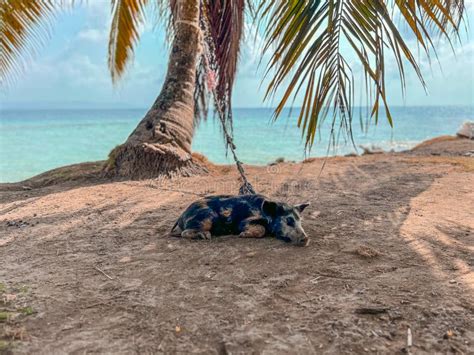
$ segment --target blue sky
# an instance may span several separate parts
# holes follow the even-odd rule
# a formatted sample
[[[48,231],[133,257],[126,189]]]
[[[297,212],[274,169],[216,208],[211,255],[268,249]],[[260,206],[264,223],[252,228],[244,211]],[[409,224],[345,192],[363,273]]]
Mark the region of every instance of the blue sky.
[[[112,86],[107,66],[107,46],[108,26],[110,19],[110,1],[98,0],[58,16],[54,22],[51,37],[31,61],[27,65],[19,80],[12,86],[0,93],[0,99],[4,107],[44,108],[55,107],[67,108],[72,107],[149,107],[158,94],[164,78],[167,62],[167,50],[163,28],[150,23],[144,26],[141,41],[136,51],[135,59],[124,78],[116,88]],[[436,43],[441,67],[436,63],[430,65],[426,58],[420,57],[421,67],[428,85],[428,95],[423,89],[414,73],[410,71],[407,78],[407,95],[404,99],[400,93],[398,74],[393,60],[388,60],[387,69],[388,87],[390,94],[389,100],[392,105],[472,105],[474,101],[474,39],[464,33],[462,45],[456,45],[455,55],[446,42],[440,41]],[[263,98],[265,85],[261,85],[263,67],[258,69],[259,55],[262,44],[261,38],[255,39],[249,34],[250,41],[246,42],[242,51],[239,70],[233,99],[235,107],[271,107],[273,102],[263,102]],[[474,14],[474,7],[471,3],[468,11],[471,22]],[[354,62],[355,77],[357,78],[358,65]]]

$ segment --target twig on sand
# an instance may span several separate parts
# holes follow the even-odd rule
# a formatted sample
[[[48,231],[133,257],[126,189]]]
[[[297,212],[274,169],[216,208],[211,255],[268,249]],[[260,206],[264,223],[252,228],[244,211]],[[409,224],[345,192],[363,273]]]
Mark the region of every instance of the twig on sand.
[[[336,279],[351,280],[362,280],[362,278],[357,278],[348,276],[344,276],[331,274],[320,272],[314,272],[314,274],[324,277]]]
[[[158,189],[165,190],[163,191],[177,192],[181,193],[194,195],[202,197],[206,196],[206,194],[204,193],[198,193],[190,191],[185,190],[175,189],[159,187]]]
[[[413,344],[412,339],[412,334],[410,326],[408,326],[407,331],[406,349],[406,353],[410,355],[412,354],[411,349]]]
[[[306,308],[309,306],[304,303],[308,302],[312,302],[319,299],[317,298],[319,297],[313,297],[315,298],[308,299],[301,301],[294,300],[284,296],[282,294],[276,293],[274,294],[276,295],[282,299],[290,303],[292,303],[302,307]]]
[[[178,189],[168,188],[151,184],[144,184],[146,185],[141,185],[148,188],[163,190],[164,191],[177,192],[185,194],[189,194],[198,196],[202,197],[206,196],[206,193],[198,193],[191,191],[184,190]],[[125,183],[125,185],[131,186],[135,187],[140,185]]]
[[[390,309],[386,307],[360,307],[362,308],[357,308],[355,311],[355,313],[360,314],[380,314],[385,313]]]
[[[112,277],[96,266],[94,266],[94,269],[98,271],[109,279],[112,280],[114,280],[114,277]]]
[[[407,329],[407,348],[411,348],[412,346],[412,334],[411,329],[409,326]]]
[[[100,306],[105,305],[105,303],[103,302],[97,302],[95,303],[81,307],[84,309],[94,308]]]

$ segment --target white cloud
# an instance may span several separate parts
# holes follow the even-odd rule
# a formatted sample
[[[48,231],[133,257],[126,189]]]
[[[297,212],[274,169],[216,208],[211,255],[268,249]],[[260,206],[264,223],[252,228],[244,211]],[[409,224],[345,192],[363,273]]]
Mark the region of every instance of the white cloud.
[[[97,29],[87,29],[80,31],[77,36],[78,39],[87,41],[95,43],[105,42],[107,38],[107,32],[104,28],[103,30]]]

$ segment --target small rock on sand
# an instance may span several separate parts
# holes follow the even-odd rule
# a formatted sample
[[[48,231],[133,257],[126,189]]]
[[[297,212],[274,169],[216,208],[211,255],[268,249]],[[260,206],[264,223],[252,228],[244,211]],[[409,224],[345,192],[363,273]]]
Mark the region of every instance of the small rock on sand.
[[[377,250],[371,247],[363,245],[360,245],[354,252],[355,254],[364,258],[373,258],[378,256],[382,254]]]
[[[474,122],[472,121],[466,121],[468,122],[464,122],[456,134],[460,137],[472,139],[474,139]]]

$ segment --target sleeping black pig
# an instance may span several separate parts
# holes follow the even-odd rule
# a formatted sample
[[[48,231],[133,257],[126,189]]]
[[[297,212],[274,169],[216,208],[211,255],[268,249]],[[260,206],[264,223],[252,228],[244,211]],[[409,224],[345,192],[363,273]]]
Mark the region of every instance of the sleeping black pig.
[[[244,238],[259,238],[270,235],[286,242],[291,242],[297,245],[304,246],[308,245],[309,239],[302,227],[300,213],[310,204],[306,203],[294,206],[285,203],[272,201],[261,195],[242,195],[236,196],[224,195],[206,197],[191,204],[178,219],[169,235],[195,239],[209,239],[213,236],[228,235],[234,234]]]

